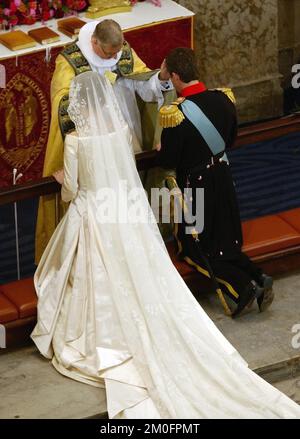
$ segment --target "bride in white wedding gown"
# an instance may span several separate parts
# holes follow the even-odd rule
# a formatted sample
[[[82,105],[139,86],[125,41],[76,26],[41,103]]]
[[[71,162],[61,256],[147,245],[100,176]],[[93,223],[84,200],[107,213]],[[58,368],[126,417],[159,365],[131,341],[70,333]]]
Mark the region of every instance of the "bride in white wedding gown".
[[[63,201],[71,201],[68,211],[59,224],[43,255],[34,277],[38,300],[38,322],[31,336],[41,353],[52,361],[55,368],[64,375],[85,383],[105,388],[109,418],[175,418],[300,418],[300,407],[294,402],[251,371],[235,349],[222,335],[197,302],[172,264],[161,237],[136,169],[129,130],[120,112],[111,86],[105,78],[93,72],[87,72],[74,78],[71,88],[69,114],[76,127],[76,134],[66,136],[64,155],[64,180],[62,188]]]

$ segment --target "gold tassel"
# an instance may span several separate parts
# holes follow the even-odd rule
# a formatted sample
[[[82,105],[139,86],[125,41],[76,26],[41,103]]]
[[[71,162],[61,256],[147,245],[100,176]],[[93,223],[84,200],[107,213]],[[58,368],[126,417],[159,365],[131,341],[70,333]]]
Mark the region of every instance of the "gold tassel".
[[[159,119],[160,125],[164,128],[176,127],[177,126],[185,119],[184,115],[177,105],[173,104],[174,105],[167,105],[160,108],[159,113]]]
[[[236,99],[233,92],[231,88],[227,88],[223,87],[224,88],[217,88],[213,90],[217,90],[223,92],[235,105],[236,103]]]

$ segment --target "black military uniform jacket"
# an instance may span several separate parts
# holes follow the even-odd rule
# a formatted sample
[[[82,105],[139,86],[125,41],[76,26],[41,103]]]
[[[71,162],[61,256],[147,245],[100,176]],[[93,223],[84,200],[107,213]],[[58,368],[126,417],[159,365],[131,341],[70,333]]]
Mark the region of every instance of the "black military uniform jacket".
[[[240,252],[242,243],[241,225],[235,190],[229,166],[226,161],[218,161],[222,154],[212,160],[213,154],[201,134],[189,119],[185,118],[178,126],[163,129],[161,140],[161,149],[157,157],[157,165],[164,168],[172,168],[176,169],[178,185],[183,192],[185,187],[191,187],[193,191],[192,211],[195,215],[195,192],[196,188],[204,188],[204,230],[199,235],[199,244],[209,258],[230,260]],[[224,140],[227,149],[233,145],[237,132],[237,119],[235,105],[224,92],[217,90],[207,90],[201,82],[184,89],[182,95],[196,104],[210,120]],[[178,226],[178,238],[182,245],[184,256],[191,256],[193,239],[185,233],[185,223]],[[177,110],[181,109],[180,103]]]

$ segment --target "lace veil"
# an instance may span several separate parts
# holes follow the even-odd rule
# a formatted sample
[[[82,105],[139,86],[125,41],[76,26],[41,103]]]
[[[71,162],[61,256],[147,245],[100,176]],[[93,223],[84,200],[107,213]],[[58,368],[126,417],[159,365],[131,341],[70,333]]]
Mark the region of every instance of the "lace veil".
[[[71,119],[74,123],[79,136],[104,135],[117,131],[126,124],[122,115],[111,85],[105,77],[91,71],[77,76],[72,81],[70,89],[70,104],[68,108],[68,112]]]

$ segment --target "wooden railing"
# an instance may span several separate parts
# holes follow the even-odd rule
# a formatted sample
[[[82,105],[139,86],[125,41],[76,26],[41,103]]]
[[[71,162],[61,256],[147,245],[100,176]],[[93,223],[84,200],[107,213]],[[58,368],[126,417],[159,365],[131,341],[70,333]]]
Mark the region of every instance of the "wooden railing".
[[[36,197],[60,192],[61,186],[56,181],[53,177],[45,177],[40,179],[33,182],[28,182],[23,184],[7,187],[0,189],[0,205],[2,205]],[[140,153],[136,155],[136,161],[138,170],[146,170],[151,168],[155,166],[155,161],[156,151],[151,151],[147,152]]]
[[[296,114],[266,122],[258,123],[239,129],[237,138],[233,147],[236,148],[244,145],[268,140],[286,135],[293,132],[300,132],[300,115]],[[1,205],[35,197],[59,192],[61,187],[53,177],[48,177],[35,181],[0,189],[0,205]],[[138,171],[147,170],[155,166],[155,161],[156,151],[148,151],[136,155],[136,162]]]
[[[288,116],[266,122],[255,124],[239,129],[238,135],[234,147],[239,147],[245,145],[273,139],[279,137],[295,132],[300,132],[300,114],[293,114]]]

